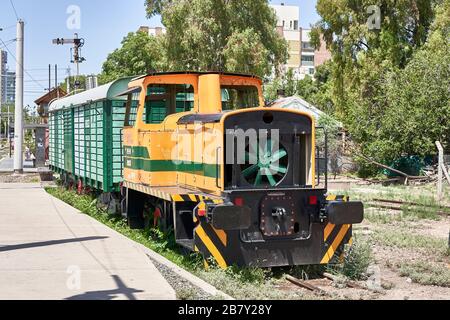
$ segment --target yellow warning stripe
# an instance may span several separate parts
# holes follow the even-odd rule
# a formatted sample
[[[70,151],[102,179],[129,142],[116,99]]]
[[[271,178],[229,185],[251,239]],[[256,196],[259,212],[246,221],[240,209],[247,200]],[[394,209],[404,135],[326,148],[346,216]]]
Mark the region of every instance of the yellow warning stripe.
[[[333,231],[335,227],[335,225],[330,223],[328,223],[324,230],[324,241],[327,241],[329,237]]]
[[[353,244],[353,237],[351,237],[348,243],[348,245],[352,246]]]
[[[223,257],[217,248],[201,226],[198,226],[195,230],[197,235],[198,235],[206,247],[215,259],[220,267],[223,269],[227,269],[227,265]]]
[[[181,195],[173,195],[172,198],[173,201],[176,202],[184,202],[184,201]]]
[[[211,199],[206,196],[202,195],[188,194],[184,195],[172,195],[171,197],[173,202],[195,202],[210,201],[215,204],[219,204],[223,203],[223,199]]]
[[[227,246],[227,235],[225,231],[216,229],[214,228],[212,228],[217,235],[220,240],[225,247]]]
[[[333,257],[336,251],[342,242],[343,239],[347,233],[351,226],[352,225],[344,225],[336,237],[332,244],[323,258],[321,262],[321,264],[327,264]]]
[[[329,201],[335,201],[337,198],[337,196],[335,195],[329,195],[326,200]]]

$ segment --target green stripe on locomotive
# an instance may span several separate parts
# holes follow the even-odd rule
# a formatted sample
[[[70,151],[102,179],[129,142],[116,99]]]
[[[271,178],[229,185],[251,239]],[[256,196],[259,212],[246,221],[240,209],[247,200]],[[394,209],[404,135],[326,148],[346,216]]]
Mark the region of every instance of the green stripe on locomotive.
[[[49,121],[50,135],[50,147],[49,154],[51,167],[56,173],[68,174],[76,181],[81,180],[85,186],[105,192],[119,191],[119,185],[122,181],[123,161],[122,132],[124,124],[126,107],[126,98],[118,98],[117,95],[127,90],[129,81],[133,78],[124,78],[103,86],[66,98],[57,101],[51,104]]]

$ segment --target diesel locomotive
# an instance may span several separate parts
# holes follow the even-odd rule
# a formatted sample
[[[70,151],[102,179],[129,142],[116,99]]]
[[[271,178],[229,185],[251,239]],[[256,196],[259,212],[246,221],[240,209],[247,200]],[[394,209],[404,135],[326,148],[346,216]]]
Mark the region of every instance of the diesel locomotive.
[[[222,269],[232,265],[266,267],[327,264],[337,261],[342,254],[345,246],[352,242],[352,225],[363,222],[363,204],[343,196],[329,195],[326,187],[317,184],[315,119],[309,114],[297,111],[266,106],[263,98],[262,80],[254,76],[211,72],[185,72],[181,73],[156,73],[132,79],[128,78],[73,96],[55,101],[50,107],[50,158],[52,169],[82,188],[87,186],[115,196],[121,203],[121,212],[132,228],[143,228],[151,223],[165,231],[173,230],[177,244],[189,250],[201,253],[205,259],[213,258]]]

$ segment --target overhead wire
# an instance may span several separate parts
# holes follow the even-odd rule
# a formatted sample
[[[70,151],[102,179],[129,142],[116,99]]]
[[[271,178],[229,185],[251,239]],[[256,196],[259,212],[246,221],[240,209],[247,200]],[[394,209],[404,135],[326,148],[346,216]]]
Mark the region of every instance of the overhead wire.
[[[18,21],[19,19],[19,17],[17,11],[13,2],[13,0],[10,0],[10,3],[12,7],[14,12],[17,19]]]
[[[31,76],[31,74],[25,69],[24,68],[23,65],[21,65],[19,66],[25,70],[24,71],[30,79],[43,89],[45,89],[45,87],[43,86]],[[9,48],[1,38],[0,37],[0,42],[4,45],[6,49],[16,62],[18,63],[18,62],[14,54],[13,54]]]

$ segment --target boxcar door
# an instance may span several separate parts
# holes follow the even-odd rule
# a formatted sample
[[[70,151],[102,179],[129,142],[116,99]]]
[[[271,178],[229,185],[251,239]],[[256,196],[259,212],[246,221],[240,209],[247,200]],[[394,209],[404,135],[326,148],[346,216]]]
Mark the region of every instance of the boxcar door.
[[[73,113],[73,109],[69,109],[64,111],[64,163],[65,171],[69,173],[73,173],[74,161],[74,128]]]

